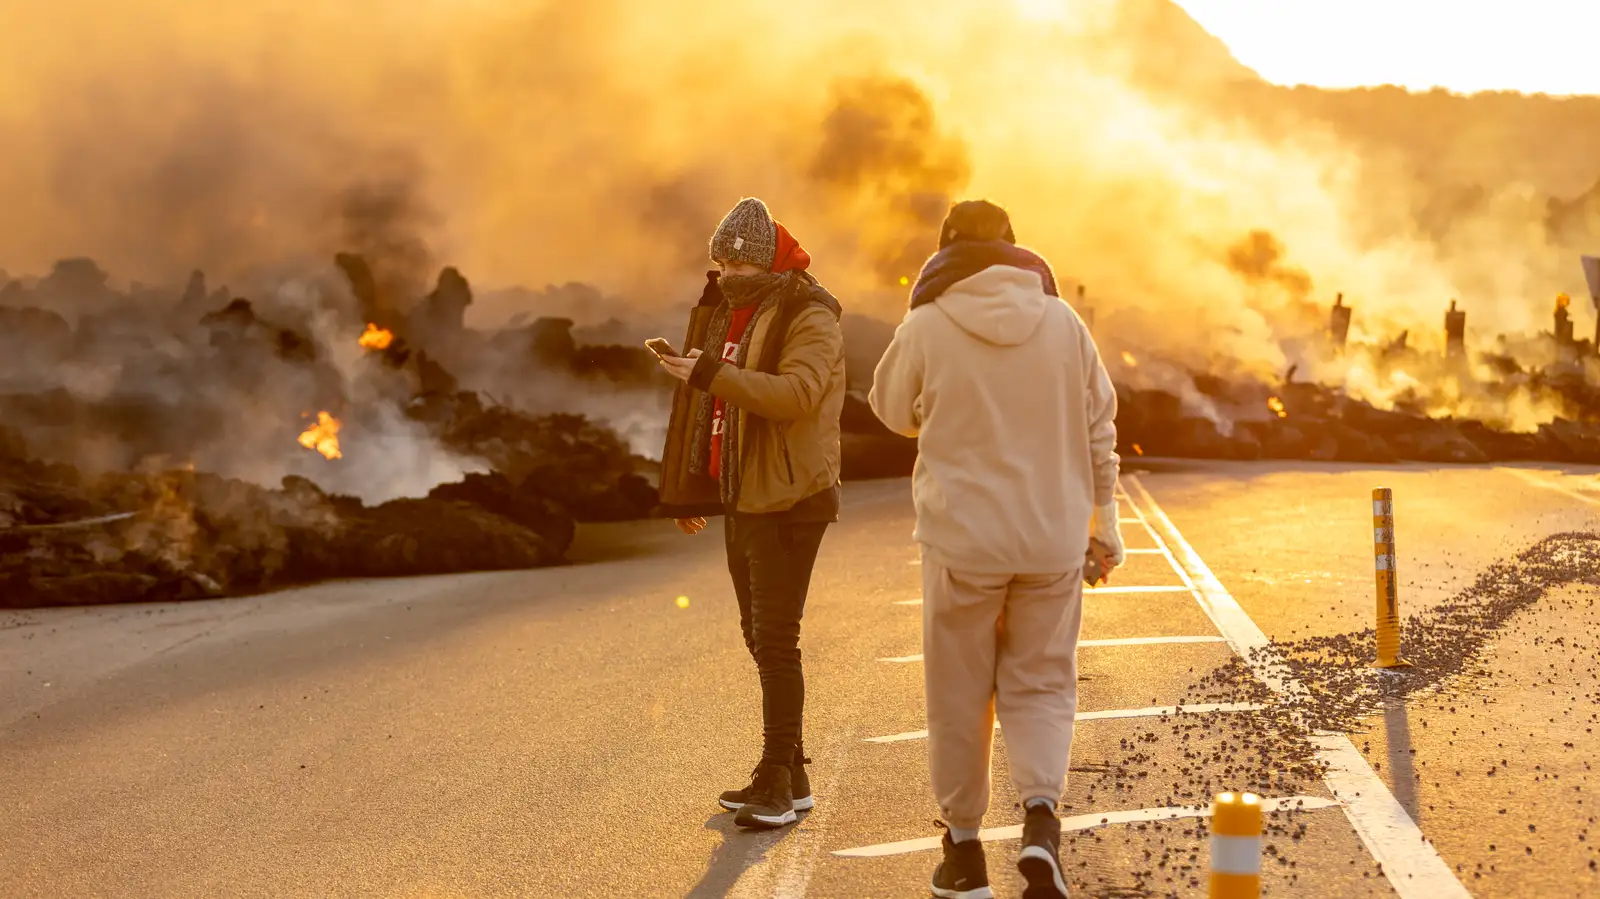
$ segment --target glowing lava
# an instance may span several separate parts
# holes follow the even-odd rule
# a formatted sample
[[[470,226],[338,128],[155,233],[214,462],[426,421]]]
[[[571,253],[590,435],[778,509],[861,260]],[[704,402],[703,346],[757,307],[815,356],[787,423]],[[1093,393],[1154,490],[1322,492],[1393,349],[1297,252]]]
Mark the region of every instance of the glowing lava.
[[[342,423],[324,410],[317,413],[317,422],[300,435],[298,439],[302,446],[314,450],[329,460],[342,459],[338,436]]]
[[[1287,418],[1287,413],[1284,404],[1278,397],[1273,396],[1268,398],[1267,403],[1268,407],[1280,418]]]
[[[375,323],[368,322],[365,332],[359,338],[360,346],[367,349],[376,350],[385,350],[390,346],[393,340],[393,335],[391,331],[378,328]]]

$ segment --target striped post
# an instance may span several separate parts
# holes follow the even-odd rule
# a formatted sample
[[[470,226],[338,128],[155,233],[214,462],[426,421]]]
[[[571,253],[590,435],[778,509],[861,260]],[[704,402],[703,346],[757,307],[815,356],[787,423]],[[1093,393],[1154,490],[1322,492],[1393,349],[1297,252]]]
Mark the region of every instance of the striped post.
[[[1406,668],[1413,667],[1400,656],[1401,643],[1397,596],[1397,579],[1392,489],[1379,487],[1372,491],[1375,546],[1376,630],[1377,657],[1374,668]]]
[[[1260,799],[1254,793],[1220,793],[1214,798],[1210,828],[1210,899],[1258,899],[1260,892],[1262,813]]]

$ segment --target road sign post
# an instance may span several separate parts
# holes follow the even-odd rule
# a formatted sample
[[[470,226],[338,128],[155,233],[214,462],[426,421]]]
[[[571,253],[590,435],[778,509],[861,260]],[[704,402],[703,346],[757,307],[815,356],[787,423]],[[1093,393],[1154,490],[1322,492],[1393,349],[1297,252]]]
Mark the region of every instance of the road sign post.
[[[1396,560],[1392,489],[1379,487],[1372,490],[1375,547],[1376,615],[1376,635],[1377,657],[1373,667],[1382,668],[1408,668],[1413,666],[1400,656],[1401,639],[1398,613]]]

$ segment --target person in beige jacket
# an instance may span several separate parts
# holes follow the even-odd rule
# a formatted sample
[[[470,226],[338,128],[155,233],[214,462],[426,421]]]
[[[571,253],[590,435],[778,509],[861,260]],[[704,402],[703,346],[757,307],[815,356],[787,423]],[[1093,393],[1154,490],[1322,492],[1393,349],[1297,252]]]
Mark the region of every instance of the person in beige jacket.
[[[944,859],[933,876],[933,894],[944,899],[988,899],[990,893],[978,831],[990,800],[991,751],[996,714],[1004,733],[1012,777],[1027,814],[1018,865],[1028,883],[1028,898],[1067,896],[1059,858],[1060,827],[1055,812],[1065,784],[1076,710],[1076,646],[1081,626],[1083,571],[1092,536],[1105,548],[1100,561],[1108,569],[1124,561],[1117,514],[1116,394],[1086,324],[1060,296],[1047,263],[1017,245],[1006,212],[983,200],[953,206],[941,232],[940,249],[925,265],[911,293],[911,307],[876,369],[869,403],[887,427],[919,441],[913,480],[917,540],[922,550],[925,682],[932,784],[945,822]]]
[[[810,256],[759,198],[744,198],[720,222],[708,245],[719,272],[709,273],[706,299],[715,308],[704,331],[683,356],[661,358],[662,368],[686,384],[675,399],[663,456],[661,513],[675,518],[679,528],[692,536],[706,527],[705,514],[724,514],[725,545],[744,641],[757,667],[762,693],[762,754],[747,786],[722,792],[718,801],[742,827],[770,829],[796,822],[798,812],[814,808],[803,738],[805,685],[799,640],[813,571],[824,534],[840,512],[840,420],[846,385],[840,302],[809,273]]]

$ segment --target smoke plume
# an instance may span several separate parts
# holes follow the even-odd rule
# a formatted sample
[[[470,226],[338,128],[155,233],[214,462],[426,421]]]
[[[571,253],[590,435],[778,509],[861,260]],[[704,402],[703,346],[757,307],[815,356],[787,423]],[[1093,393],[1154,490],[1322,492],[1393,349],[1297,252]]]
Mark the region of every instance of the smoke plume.
[[[1009,0],[798,1],[779,8],[753,0],[532,2],[517,0],[345,0],[341,3],[29,0],[0,7],[0,29],[13,37],[0,103],[7,162],[0,172],[0,262],[13,273],[45,273],[61,257],[88,257],[119,277],[179,285],[195,267],[246,296],[273,295],[325,274],[334,251],[366,253],[375,281],[358,307],[379,318],[426,291],[441,264],[468,272],[484,300],[468,310],[476,324],[506,322],[533,296],[569,296],[572,283],[593,285],[594,308],[578,309],[582,325],[676,320],[696,293],[711,228],[741,196],[760,195],[815,256],[814,270],[854,311],[893,320],[952,200],[984,196],[1009,208],[1020,240],[1045,254],[1065,279],[1087,285],[1102,343],[1200,370],[1279,373],[1297,361],[1320,304],[1340,290],[1358,310],[1352,340],[1413,328],[1413,345],[1443,344],[1438,323],[1447,300],[1459,297],[1476,336],[1543,326],[1556,290],[1585,295],[1573,256],[1600,227],[1600,195],[1583,195],[1596,181],[1600,100],[1287,90],[1263,84],[1167,0],[1061,0],[1058,15],[1030,15]]]

